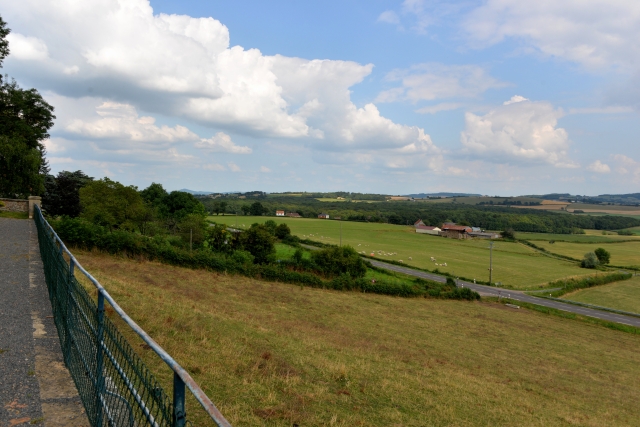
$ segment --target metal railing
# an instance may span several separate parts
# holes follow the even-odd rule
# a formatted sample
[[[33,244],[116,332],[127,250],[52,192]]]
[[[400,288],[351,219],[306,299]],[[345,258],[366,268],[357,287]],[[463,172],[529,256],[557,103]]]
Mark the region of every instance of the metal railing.
[[[44,218],[40,209],[36,206],[34,217],[38,231],[39,243],[54,319],[58,332],[65,362],[76,385],[92,427],[137,427],[142,426],[165,427],[184,427],[187,423],[185,392],[187,387],[218,427],[232,427],[229,423],[186,371],[139,326],[124,311],[95,278],[83,268]],[[105,314],[105,300],[117,314],[173,371],[173,397],[169,398],[156,379],[114,324]],[[83,274],[97,289],[97,304],[77,280],[76,272]]]

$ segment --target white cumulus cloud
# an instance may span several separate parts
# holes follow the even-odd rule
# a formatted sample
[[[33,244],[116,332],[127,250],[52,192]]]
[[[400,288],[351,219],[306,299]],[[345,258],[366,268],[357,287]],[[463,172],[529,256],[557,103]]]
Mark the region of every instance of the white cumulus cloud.
[[[10,33],[7,37],[7,41],[9,42],[10,54],[18,60],[34,61],[39,61],[47,59],[49,55],[47,46],[43,40],[35,37],[28,37],[18,33]]]
[[[201,140],[195,143],[195,147],[215,152],[224,152],[236,154],[248,154],[252,153],[252,148],[245,146],[239,146],[234,143],[229,135],[222,132],[217,132],[213,137]]]
[[[197,135],[184,126],[178,125],[171,127],[165,125],[157,126],[153,117],[147,116],[140,117],[132,105],[107,101],[96,108],[97,118],[92,120],[74,119],[64,128],[67,132],[92,139],[111,140],[144,143],[151,143],[161,146],[178,142],[190,141],[198,139]]]
[[[461,134],[461,141],[466,151],[482,158],[497,161],[509,161],[539,163],[546,163],[559,167],[578,167],[566,157],[570,143],[566,129],[556,127],[558,119],[563,116],[562,110],[556,109],[548,102],[535,102],[515,95],[511,100],[481,116],[469,112],[465,114],[465,129]]]
[[[606,173],[610,173],[611,169],[610,169],[609,165],[606,164],[601,162],[600,160],[596,160],[596,161],[587,166],[587,170],[597,173],[605,174]]]

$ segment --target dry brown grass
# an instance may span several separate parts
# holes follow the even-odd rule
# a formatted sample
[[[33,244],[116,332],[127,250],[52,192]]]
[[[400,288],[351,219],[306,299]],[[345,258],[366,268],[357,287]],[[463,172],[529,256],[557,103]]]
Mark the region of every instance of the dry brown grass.
[[[395,298],[366,294],[320,290],[168,266],[155,263],[130,261],[96,254],[78,253],[80,262],[100,280],[127,312],[189,371],[235,426],[463,426],[482,425],[583,426],[640,425],[640,368],[640,337],[601,327],[524,310],[512,310],[498,304]],[[155,371],[161,367],[148,350],[134,343]],[[170,377],[165,369],[160,376],[168,384]]]

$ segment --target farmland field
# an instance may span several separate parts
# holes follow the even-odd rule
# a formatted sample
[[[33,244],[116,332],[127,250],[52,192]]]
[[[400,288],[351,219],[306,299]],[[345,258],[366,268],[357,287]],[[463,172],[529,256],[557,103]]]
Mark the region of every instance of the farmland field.
[[[194,377],[233,425],[242,426],[435,426],[509,425],[528,426],[606,426],[640,424],[640,386],[640,336],[581,322],[524,310],[513,310],[496,303],[397,298],[351,292],[339,292],[288,285],[95,254],[77,252],[78,260],[99,280],[129,314]],[[164,366],[132,333],[126,333],[135,348],[170,391],[171,376]],[[194,402],[188,400],[187,412],[197,426],[205,425]]]
[[[255,222],[263,222],[270,219],[279,223],[283,222],[288,224],[294,234],[300,237],[332,244],[340,244],[340,228],[342,223],[342,242],[368,254],[374,253],[376,257],[382,260],[401,260],[408,265],[455,274],[469,279],[488,280],[489,255],[488,242],[484,240],[456,240],[435,236],[416,234],[413,227],[374,223],[344,222],[328,220],[241,216],[237,218],[238,228],[246,228]],[[547,282],[562,278],[587,274],[576,263],[561,261],[542,255],[538,252],[521,244],[506,242],[497,242],[494,247],[493,256],[493,281],[515,289],[531,289],[545,286]],[[231,225],[236,224],[236,217],[208,217],[212,220]],[[436,262],[429,261],[431,257],[436,257]]]
[[[545,242],[536,242],[537,245],[546,249],[551,252],[572,257],[578,259],[582,259],[586,252],[594,252],[597,248],[602,247],[611,253],[611,264],[621,266],[629,266],[640,267],[640,240],[636,241],[615,243],[581,243],[559,242],[552,244]]]
[[[591,243],[610,242],[635,240],[640,241],[640,236],[627,236],[619,235],[609,232],[604,236],[600,230],[585,230],[586,234],[563,234],[541,233],[516,232],[516,238],[525,240],[538,241],[554,241],[558,242],[562,241],[584,243]]]
[[[566,295],[561,298],[581,302],[640,314],[640,276],[634,276],[629,280],[591,288],[580,290]]]

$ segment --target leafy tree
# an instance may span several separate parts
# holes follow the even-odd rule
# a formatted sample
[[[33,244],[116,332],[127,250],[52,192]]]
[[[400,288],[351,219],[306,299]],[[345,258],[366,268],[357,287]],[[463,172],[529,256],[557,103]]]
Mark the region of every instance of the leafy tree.
[[[260,216],[269,211],[269,210],[264,207],[260,202],[254,202],[250,207],[250,214],[254,216]]]
[[[138,228],[142,231],[145,222],[149,220],[149,210],[135,186],[125,186],[119,182],[113,181],[108,178],[103,179],[90,182],[80,189],[80,202],[82,209],[81,217],[95,224],[107,227],[111,230],[120,229],[132,231]]]
[[[272,262],[275,260],[275,238],[265,226],[254,224],[247,230],[242,233],[240,237],[240,241],[244,249],[251,253],[254,257],[254,262],[262,264]]]
[[[187,245],[192,241],[194,249],[201,246],[205,240],[208,226],[203,215],[196,213],[192,214],[189,214],[183,217],[177,225],[177,229],[182,240]]]
[[[164,198],[168,196],[168,192],[164,189],[162,185],[158,183],[152,183],[150,186],[140,192],[143,199],[148,203],[155,207],[159,207],[162,203]]]
[[[42,142],[49,137],[48,131],[53,125],[53,107],[47,103],[35,89],[26,90],[19,87],[15,80],[5,81],[0,75],[0,196],[17,197],[25,197],[29,195],[38,195],[44,192],[44,177],[49,171],[47,162],[44,158],[45,150]],[[5,57],[9,54],[9,44],[6,38],[10,32],[4,20],[0,17],[0,67]]]
[[[599,264],[598,258],[594,252],[589,252],[584,255],[583,261],[582,259],[581,263],[581,267],[584,268],[596,268]]]
[[[277,238],[282,240],[291,235],[291,231],[287,224],[283,223],[281,223],[276,227],[275,231],[275,235]]]
[[[80,189],[93,180],[83,172],[79,170],[74,172],[66,171],[59,172],[57,176],[47,175],[45,182],[45,192],[42,198],[42,208],[48,215],[55,216],[60,216],[65,215],[71,217],[77,217],[81,214],[80,195]]]
[[[220,252],[231,252],[234,247],[234,233],[229,232],[226,226],[217,224],[208,228],[205,233],[206,237],[205,238],[206,246],[212,250]]]
[[[603,248],[597,248],[594,252],[597,258],[599,263],[604,265],[605,264],[609,264],[611,256],[609,252]]]
[[[225,213],[228,205],[229,204],[225,201],[217,201],[213,203],[213,205],[212,212],[218,215],[221,213]]]
[[[206,213],[204,205],[190,193],[178,191],[173,191],[163,198],[160,207],[160,212],[163,217],[173,219],[178,221],[188,215],[193,214],[200,215],[204,217]]]
[[[275,233],[277,228],[277,224],[275,221],[271,220],[267,220],[264,224],[265,228],[273,235],[275,236]]]
[[[242,211],[245,216],[250,214],[251,210],[251,207],[248,205],[243,205],[241,208]]]
[[[332,276],[337,276],[341,274],[348,274],[354,278],[362,277],[366,274],[367,268],[365,263],[357,252],[351,246],[344,246],[340,247],[332,247],[326,248],[312,252],[311,257],[313,262],[326,274]]]

